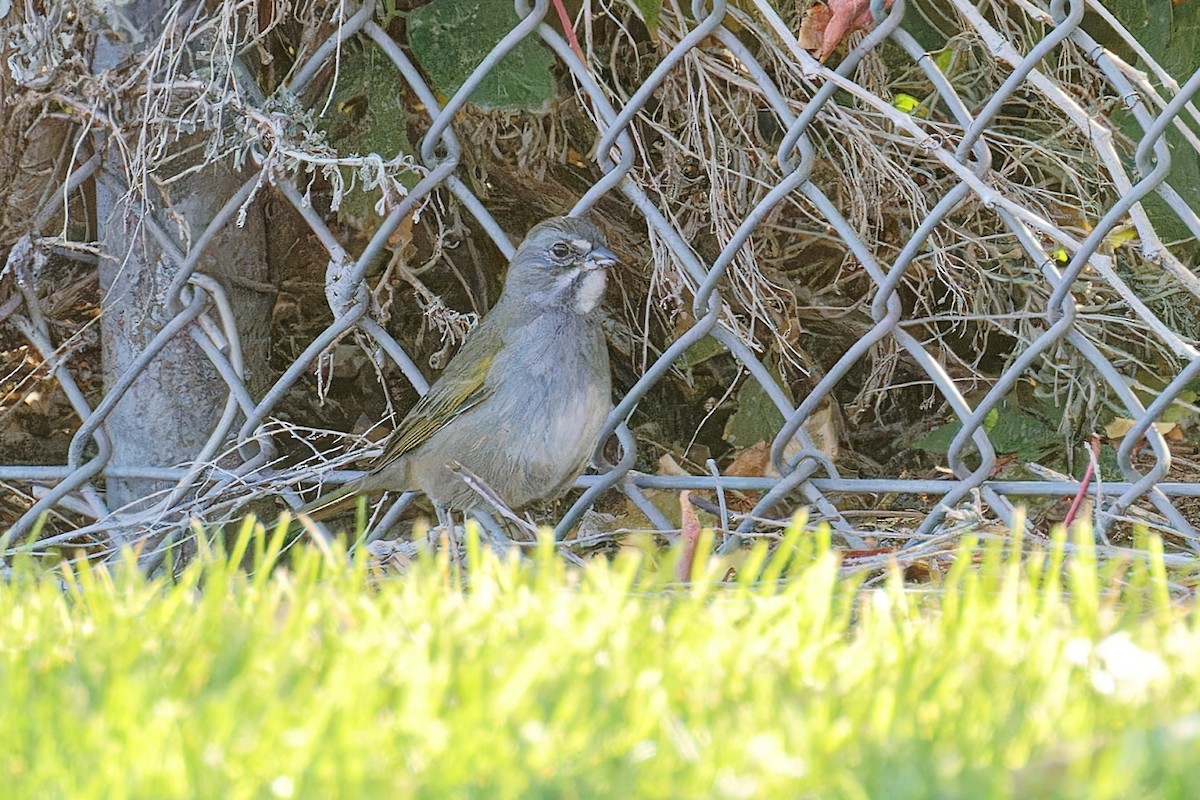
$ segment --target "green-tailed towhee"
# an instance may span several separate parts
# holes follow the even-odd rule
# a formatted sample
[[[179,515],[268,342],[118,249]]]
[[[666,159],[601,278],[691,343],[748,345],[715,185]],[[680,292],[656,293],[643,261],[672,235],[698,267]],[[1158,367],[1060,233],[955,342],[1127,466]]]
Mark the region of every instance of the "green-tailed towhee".
[[[617,261],[599,227],[581,218],[556,216],[533,227],[512,258],[500,299],[469,336],[442,374],[393,431],[367,475],[305,506],[300,512],[314,514],[341,502],[348,495],[381,490],[421,490],[441,509],[465,510],[486,506],[477,493],[447,467],[460,465],[477,477],[511,508],[560,495],[588,465],[603,423],[612,407],[610,367],[599,309],[606,287],[606,269]]]

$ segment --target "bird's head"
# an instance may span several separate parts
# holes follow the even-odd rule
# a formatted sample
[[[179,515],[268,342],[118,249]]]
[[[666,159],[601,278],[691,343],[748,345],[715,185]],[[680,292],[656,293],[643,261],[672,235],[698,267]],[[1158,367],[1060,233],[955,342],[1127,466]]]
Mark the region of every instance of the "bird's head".
[[[506,281],[504,293],[541,306],[568,309],[581,314],[590,313],[598,306],[605,292],[607,268],[617,263],[618,259],[607,247],[606,237],[596,225],[579,217],[554,217],[540,223],[531,229],[513,257]]]

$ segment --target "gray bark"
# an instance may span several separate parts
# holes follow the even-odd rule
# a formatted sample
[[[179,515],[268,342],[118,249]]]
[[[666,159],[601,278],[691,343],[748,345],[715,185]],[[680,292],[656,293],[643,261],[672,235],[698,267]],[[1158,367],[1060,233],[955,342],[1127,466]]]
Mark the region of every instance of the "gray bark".
[[[103,256],[100,263],[101,335],[106,392],[175,315],[165,304],[167,291],[180,266],[165,253],[145,224],[144,213],[153,214],[166,230],[173,230],[179,217],[187,224],[194,242],[224,203],[247,179],[224,165],[213,165],[172,185],[170,192],[171,223],[159,209],[146,209],[126,193],[119,151],[109,144],[95,195]],[[223,379],[186,330],[175,337],[141,375],[105,421],[114,448],[109,467],[170,466],[191,461],[209,437],[229,395]],[[230,222],[206,250],[197,270],[219,280],[232,300],[252,392],[267,379],[270,318],[274,297],[247,286],[266,284],[268,277],[262,209],[254,206],[241,228]],[[167,0],[137,0],[109,13],[120,15],[100,37],[92,67],[98,72],[136,54],[136,50],[157,38]],[[146,479],[118,479],[110,474],[105,476],[109,508],[120,509],[170,485]],[[128,35],[131,21],[139,21],[141,37]]]

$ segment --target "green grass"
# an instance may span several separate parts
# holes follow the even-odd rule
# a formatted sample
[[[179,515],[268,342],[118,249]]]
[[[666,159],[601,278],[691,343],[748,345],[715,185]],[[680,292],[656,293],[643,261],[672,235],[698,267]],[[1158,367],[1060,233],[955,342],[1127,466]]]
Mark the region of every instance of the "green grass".
[[[934,586],[906,587],[898,574],[872,590],[842,576],[825,534],[794,528],[773,556],[757,550],[741,565],[739,584],[720,585],[725,564],[701,564],[690,587],[672,585],[633,556],[569,569],[544,548],[522,561],[497,559],[473,544],[463,573],[442,557],[417,562],[404,575],[375,579],[362,561],[314,548],[277,556],[278,541],[245,530],[230,553],[207,553],[172,582],[143,580],[129,567],[53,569],[20,563],[0,586],[0,777],[5,798],[677,798],[1192,797],[1200,783],[1200,637],[1191,601],[1172,600],[1153,539],[1149,559],[1098,564],[1086,546],[1065,557],[1063,541],[1044,551],[965,543],[953,568]],[[260,566],[249,573],[235,566],[249,558]]]

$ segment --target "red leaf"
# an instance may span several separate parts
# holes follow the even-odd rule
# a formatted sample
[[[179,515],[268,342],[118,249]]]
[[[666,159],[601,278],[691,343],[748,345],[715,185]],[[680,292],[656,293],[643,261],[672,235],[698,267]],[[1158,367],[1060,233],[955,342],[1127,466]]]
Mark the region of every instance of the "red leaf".
[[[828,0],[827,4],[816,4],[807,9],[802,20],[798,40],[801,46],[811,51],[815,50],[814,55],[823,63],[849,33],[859,30],[869,30],[873,24],[873,18],[870,10],[871,0]],[[893,0],[885,0],[885,8],[890,8]]]
[[[690,491],[682,491],[680,497],[682,528],[680,542],[681,554],[676,566],[675,575],[676,580],[683,582],[690,581],[696,554],[697,545],[701,532],[701,526],[695,511],[689,499]]]

